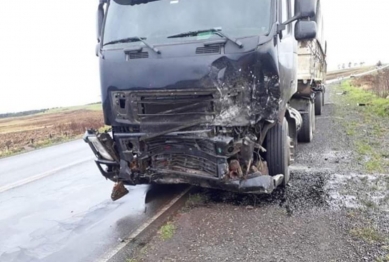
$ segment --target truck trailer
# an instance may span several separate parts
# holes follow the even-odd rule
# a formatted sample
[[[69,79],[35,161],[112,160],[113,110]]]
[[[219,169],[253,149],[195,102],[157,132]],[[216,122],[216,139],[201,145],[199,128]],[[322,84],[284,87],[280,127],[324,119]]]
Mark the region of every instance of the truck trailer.
[[[298,142],[311,142],[315,126],[315,114],[321,114],[316,105],[319,99],[322,106],[326,68],[326,44],[321,44],[322,18],[319,0],[100,0],[97,13],[97,39],[96,54],[99,58],[102,102],[105,124],[111,127],[110,132],[99,133],[94,130],[87,130],[84,138],[96,156],[97,167],[105,178],[114,182],[113,201],[127,193],[126,185],[153,184],[185,184],[251,194],[271,193],[277,186],[286,187],[290,178],[289,166],[293,161]]]

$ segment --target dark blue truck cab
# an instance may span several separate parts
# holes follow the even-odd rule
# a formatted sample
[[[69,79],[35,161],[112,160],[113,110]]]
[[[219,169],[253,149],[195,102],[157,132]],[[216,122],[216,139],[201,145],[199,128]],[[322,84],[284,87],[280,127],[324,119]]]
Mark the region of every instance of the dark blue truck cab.
[[[311,134],[299,133],[304,127],[303,116],[312,117],[312,97],[297,96],[298,41],[311,41],[316,35],[316,22],[312,19],[316,11],[316,0],[151,0],[100,0],[98,11],[98,39],[97,52],[100,62],[101,91],[105,123],[112,127],[112,132],[102,134],[90,129],[84,137],[97,157],[96,163],[103,176],[116,183],[113,200],[123,196],[124,185],[151,184],[188,184],[245,193],[270,193],[278,186],[285,186],[289,180],[289,171],[298,139]]]

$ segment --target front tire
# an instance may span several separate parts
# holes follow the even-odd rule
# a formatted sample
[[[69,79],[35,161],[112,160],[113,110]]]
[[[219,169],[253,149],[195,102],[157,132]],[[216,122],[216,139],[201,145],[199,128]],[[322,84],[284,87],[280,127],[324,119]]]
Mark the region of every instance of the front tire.
[[[268,132],[266,138],[266,158],[270,175],[275,176],[280,174],[284,174],[284,179],[281,186],[286,186],[290,179],[290,173],[289,169],[290,161],[290,146],[289,129],[287,120],[284,118],[282,123],[278,123],[272,128]]]

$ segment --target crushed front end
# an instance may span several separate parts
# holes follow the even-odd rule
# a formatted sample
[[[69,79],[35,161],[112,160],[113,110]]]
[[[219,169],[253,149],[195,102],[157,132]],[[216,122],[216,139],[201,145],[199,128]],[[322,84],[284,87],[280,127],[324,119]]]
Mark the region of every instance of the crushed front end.
[[[130,185],[158,183],[159,184],[189,184],[202,187],[222,189],[242,193],[271,193],[282,181],[283,175],[271,177],[268,173],[266,162],[260,157],[261,146],[255,142],[255,138],[250,134],[249,130],[236,127],[226,128],[220,127],[208,128],[210,129],[193,128],[183,131],[177,131],[154,137],[149,137],[144,133],[133,132],[128,129],[118,128],[113,129],[117,143],[114,142],[108,133],[99,134],[94,131],[88,131],[84,138],[89,144],[97,157],[96,163],[103,176],[115,182]]]
[[[258,60],[259,52],[251,52],[235,60],[224,57],[219,58],[206,68],[211,68],[207,74],[199,80],[171,85],[164,88],[155,88],[109,89],[105,102],[105,114],[112,129],[112,133],[99,134],[94,131],[87,131],[85,138],[97,156],[96,162],[102,174],[108,179],[121,184],[131,185],[156,183],[161,184],[189,184],[202,187],[221,189],[244,193],[270,193],[283,181],[283,175],[270,176],[264,156],[266,151],[263,147],[264,135],[284,112],[283,95],[276,67],[265,67],[261,62],[272,65],[275,61]],[[185,71],[185,65],[180,69]]]

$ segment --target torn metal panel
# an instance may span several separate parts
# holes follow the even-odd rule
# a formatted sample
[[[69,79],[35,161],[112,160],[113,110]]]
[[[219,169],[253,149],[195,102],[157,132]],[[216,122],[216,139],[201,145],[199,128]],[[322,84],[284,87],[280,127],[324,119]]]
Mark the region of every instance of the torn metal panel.
[[[291,95],[280,86],[278,66],[275,62],[277,51],[270,41],[257,48],[258,37],[253,37],[242,39],[247,52],[228,54],[224,53],[205,56],[193,56],[193,51],[202,44],[190,43],[178,46],[176,51],[180,56],[175,55],[169,58],[170,52],[163,52],[164,59],[155,59],[151,57],[137,62],[127,61],[122,57],[122,50],[105,50],[105,59],[101,60],[103,105],[106,121],[108,125],[116,126],[136,124],[141,126],[141,130],[148,133],[171,129],[184,124],[189,121],[198,120],[202,125],[229,126],[240,126],[249,125],[264,119],[269,120],[277,120],[282,101],[287,101]],[[160,130],[153,131],[154,127]],[[112,75],[118,76],[113,79]]]

